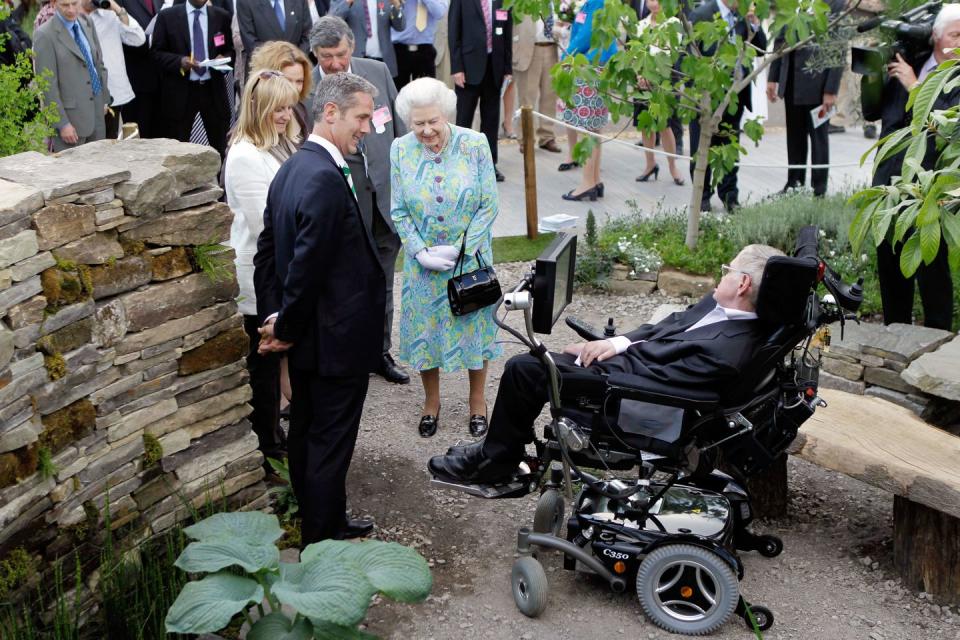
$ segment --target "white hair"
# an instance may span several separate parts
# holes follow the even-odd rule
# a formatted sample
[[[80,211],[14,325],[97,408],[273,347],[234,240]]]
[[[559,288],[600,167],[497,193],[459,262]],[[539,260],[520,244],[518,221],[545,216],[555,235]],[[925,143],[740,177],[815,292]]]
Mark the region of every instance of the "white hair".
[[[737,269],[751,276],[752,286],[748,297],[751,304],[756,305],[763,276],[767,262],[771,257],[786,255],[781,251],[771,246],[759,244],[751,244],[743,248],[737,257]]]
[[[932,35],[933,39],[938,39],[942,36],[945,29],[950,23],[960,20],[960,4],[954,3],[944,4],[938,14],[934,22],[932,30]]]
[[[412,81],[403,87],[395,100],[395,111],[400,118],[409,128],[412,109],[432,106],[437,106],[449,120],[454,120],[456,116],[456,93],[441,81],[431,77],[423,77]]]

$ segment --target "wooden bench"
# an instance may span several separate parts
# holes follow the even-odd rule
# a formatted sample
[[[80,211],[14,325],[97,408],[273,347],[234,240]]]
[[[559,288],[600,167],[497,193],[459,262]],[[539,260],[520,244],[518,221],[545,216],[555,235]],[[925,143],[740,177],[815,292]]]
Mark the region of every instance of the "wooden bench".
[[[960,604],[960,438],[924,423],[911,411],[878,398],[855,395],[831,389],[821,389],[821,395],[829,404],[822,407],[804,424],[789,453],[826,468],[837,471],[894,494],[894,562],[905,586],[925,591],[953,604]]]

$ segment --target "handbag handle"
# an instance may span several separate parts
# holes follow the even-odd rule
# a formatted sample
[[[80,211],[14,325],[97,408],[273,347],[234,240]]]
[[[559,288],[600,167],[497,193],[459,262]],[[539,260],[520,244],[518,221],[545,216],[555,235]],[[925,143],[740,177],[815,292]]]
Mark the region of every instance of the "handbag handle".
[[[457,260],[454,266],[454,275],[458,277],[462,275],[465,264],[466,231],[465,229],[463,236],[461,247]],[[485,268],[487,266],[479,249],[478,249],[474,256],[477,261],[480,268]],[[459,265],[459,273],[456,271]]]

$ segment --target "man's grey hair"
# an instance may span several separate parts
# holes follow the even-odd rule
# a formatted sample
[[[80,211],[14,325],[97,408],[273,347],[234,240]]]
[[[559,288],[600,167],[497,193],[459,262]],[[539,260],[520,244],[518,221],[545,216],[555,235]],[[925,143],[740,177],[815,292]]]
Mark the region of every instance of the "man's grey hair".
[[[348,24],[342,18],[327,15],[320,18],[312,28],[309,35],[309,45],[312,52],[319,48],[331,48],[339,46],[342,41],[345,37],[350,45],[354,46],[354,36]]]
[[[431,77],[423,77],[412,81],[403,87],[395,100],[395,110],[399,118],[409,127],[412,109],[433,106],[438,106],[449,121],[456,118],[456,93],[441,81]]]
[[[313,110],[313,122],[322,121],[324,107],[331,102],[337,106],[341,113],[356,105],[358,92],[369,94],[373,99],[377,96],[378,90],[372,83],[357,75],[347,72],[331,74],[325,75],[318,85],[314,93]]]
[[[932,30],[932,35],[933,39],[937,39],[941,37],[947,25],[955,21],[960,20],[960,4],[952,3],[943,5],[934,22]]]
[[[751,289],[749,295],[749,300],[752,305],[756,305],[765,268],[770,257],[786,255],[781,251],[771,246],[760,244],[752,244],[744,247],[738,255],[736,269],[745,273],[751,277]]]

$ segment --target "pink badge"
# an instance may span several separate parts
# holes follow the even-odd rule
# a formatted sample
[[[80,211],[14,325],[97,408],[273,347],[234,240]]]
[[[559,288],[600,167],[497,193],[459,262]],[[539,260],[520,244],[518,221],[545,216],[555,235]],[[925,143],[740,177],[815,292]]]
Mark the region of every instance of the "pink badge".
[[[586,13],[584,12],[580,12],[576,15],[575,20],[575,22],[579,24],[584,24],[586,21]]]
[[[495,15],[497,21],[505,21],[509,19],[508,10],[499,9],[501,10],[496,10]]]
[[[225,45],[225,36],[221,33],[219,33],[214,35],[213,41],[215,46],[219,47]]]
[[[382,106],[373,112],[371,119],[374,128],[377,133],[382,133],[385,129],[385,124],[392,121],[392,116],[387,106]]]

